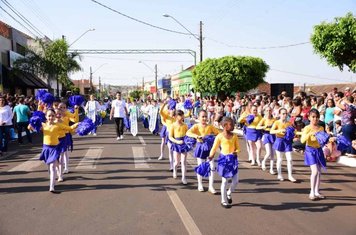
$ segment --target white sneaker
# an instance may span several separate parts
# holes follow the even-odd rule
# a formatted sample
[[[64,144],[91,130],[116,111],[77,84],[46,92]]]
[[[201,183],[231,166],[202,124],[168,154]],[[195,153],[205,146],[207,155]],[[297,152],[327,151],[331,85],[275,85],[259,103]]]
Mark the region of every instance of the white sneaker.
[[[204,187],[201,185],[198,186],[198,191],[200,192],[204,192]]]
[[[175,172],[173,172],[173,178],[177,178],[177,173]]]
[[[165,157],[161,156],[157,159],[159,160],[163,160],[164,158]]]
[[[97,136],[97,134],[95,133],[93,133],[93,136]]]
[[[279,176],[276,178],[280,181],[284,181],[284,180],[283,176]]]
[[[261,162],[258,160],[256,161],[258,166],[261,166]]]
[[[61,178],[58,178],[58,182],[63,182],[64,181],[63,178],[59,177]]]
[[[64,169],[63,174],[68,174],[69,173],[69,169]]]
[[[265,161],[262,161],[262,167],[261,167],[263,171],[266,171],[266,168]]]
[[[182,179],[182,183],[183,185],[187,185],[187,181],[184,177],[184,179]]]
[[[120,140],[120,137],[117,137],[116,140]]]
[[[120,138],[121,140],[124,139],[123,135],[121,135]]]
[[[269,173],[272,175],[275,175],[276,174],[275,171],[271,170],[270,171]]]
[[[217,193],[215,189],[211,187],[209,187],[208,191],[213,194],[216,194]]]

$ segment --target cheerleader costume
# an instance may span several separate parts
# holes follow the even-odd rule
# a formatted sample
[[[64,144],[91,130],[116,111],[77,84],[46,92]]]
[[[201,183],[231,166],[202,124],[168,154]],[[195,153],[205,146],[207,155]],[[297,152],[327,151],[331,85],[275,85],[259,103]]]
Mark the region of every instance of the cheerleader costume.
[[[215,138],[211,138],[212,136],[210,135],[217,135],[221,132],[215,127],[211,125],[206,125],[205,127],[200,124],[195,124],[187,131],[186,135],[189,137],[197,139],[197,142],[194,152],[194,156],[197,160],[197,164],[198,166],[204,162],[208,157],[211,149],[213,145],[213,141]],[[211,172],[210,171],[209,182],[209,186],[208,191],[214,194],[216,193],[216,191],[213,186],[214,182],[214,161],[209,161]],[[202,176],[198,174],[197,173],[198,187],[198,191],[204,191],[203,185],[202,182]],[[198,138],[199,136],[203,137],[201,141]]]
[[[274,169],[273,171],[274,159],[274,150],[272,147],[276,139],[275,135],[270,133],[270,130],[273,124],[276,120],[273,118],[269,119],[265,118],[262,118],[262,119],[257,126],[257,129],[262,129],[262,134],[263,132],[262,138],[262,142],[265,147],[266,153],[265,157],[262,161],[262,170],[266,170],[266,163],[267,159],[270,159],[270,174],[275,174]]]

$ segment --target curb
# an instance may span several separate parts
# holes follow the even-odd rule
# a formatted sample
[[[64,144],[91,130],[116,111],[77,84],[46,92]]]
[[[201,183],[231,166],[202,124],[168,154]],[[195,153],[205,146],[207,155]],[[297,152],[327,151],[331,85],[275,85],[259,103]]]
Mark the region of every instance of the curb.
[[[339,162],[339,164],[351,167],[356,167],[356,158],[345,156],[340,156],[337,161],[338,164]]]

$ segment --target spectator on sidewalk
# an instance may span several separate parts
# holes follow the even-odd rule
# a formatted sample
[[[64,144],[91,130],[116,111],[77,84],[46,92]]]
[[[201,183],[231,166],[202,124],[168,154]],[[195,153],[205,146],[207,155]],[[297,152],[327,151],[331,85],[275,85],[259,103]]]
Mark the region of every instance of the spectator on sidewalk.
[[[31,134],[27,127],[29,124],[29,122],[30,110],[28,106],[24,104],[24,98],[20,97],[18,101],[20,103],[14,107],[13,111],[16,122],[16,124],[18,135],[18,143],[21,144],[23,143],[22,136],[22,131],[24,130],[26,131],[26,135],[29,143],[33,143],[32,142]]]
[[[10,129],[13,123],[12,122],[13,114],[11,108],[7,103],[4,97],[0,97],[0,154],[1,156],[3,152],[7,152],[8,148],[8,143],[10,136]]]

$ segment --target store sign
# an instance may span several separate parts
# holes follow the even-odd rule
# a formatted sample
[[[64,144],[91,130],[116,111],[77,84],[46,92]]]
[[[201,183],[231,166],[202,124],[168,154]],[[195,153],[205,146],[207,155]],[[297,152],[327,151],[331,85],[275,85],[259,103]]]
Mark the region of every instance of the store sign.
[[[150,89],[150,93],[156,93],[156,87],[155,86],[151,86]]]
[[[24,56],[22,56],[22,55],[10,50],[9,53],[9,57],[10,67],[13,68],[14,63],[17,59],[24,58]]]

